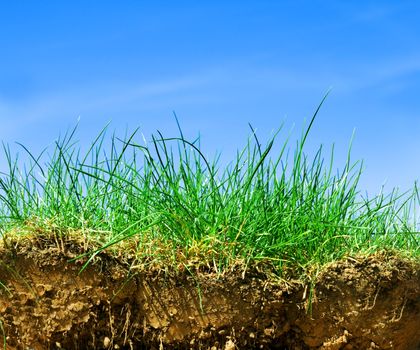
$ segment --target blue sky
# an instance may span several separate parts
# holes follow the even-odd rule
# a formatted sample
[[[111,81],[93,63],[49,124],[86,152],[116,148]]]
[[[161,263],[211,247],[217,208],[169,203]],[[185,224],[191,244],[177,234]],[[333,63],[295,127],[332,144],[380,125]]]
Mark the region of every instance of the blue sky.
[[[360,184],[361,191],[378,192],[385,180],[387,190],[395,186],[408,190],[420,176],[420,48],[419,1],[267,1],[254,1],[36,1],[4,1],[0,3],[0,140],[10,143],[20,141],[36,153],[80,119],[78,137],[82,144],[88,144],[106,123],[112,119],[111,128],[122,131],[140,126],[146,137],[159,128],[167,136],[177,133],[172,111],[176,111],[186,134],[192,137],[201,132],[203,148],[210,154],[220,150],[227,159],[245,143],[249,134],[248,121],[256,128],[264,140],[284,121],[284,137],[293,126],[298,137],[305,118],[309,119],[327,90],[332,90],[316,121],[307,145],[309,153],[322,143],[328,148],[335,142],[337,153],[336,167],[342,168],[352,132],[356,130],[352,154],[353,160],[364,159],[366,168]],[[4,164],[4,158],[0,156],[0,169]]]

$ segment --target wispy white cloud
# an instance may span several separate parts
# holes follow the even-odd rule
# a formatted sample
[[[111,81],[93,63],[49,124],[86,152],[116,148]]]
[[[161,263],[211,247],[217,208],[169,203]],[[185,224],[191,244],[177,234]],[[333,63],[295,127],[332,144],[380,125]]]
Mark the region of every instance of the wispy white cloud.
[[[287,91],[297,91],[301,92],[310,91],[322,92],[332,86],[342,93],[349,94],[357,92],[364,89],[376,87],[381,87],[396,85],[403,89],[404,83],[400,79],[409,76],[413,76],[420,72],[420,53],[409,56],[389,58],[381,62],[370,60],[363,62],[348,62],[345,60],[329,64],[324,62],[318,62],[310,63],[304,66],[273,66],[269,67],[257,66],[249,66],[243,65],[240,70],[231,69],[220,76],[229,76],[231,80],[240,84],[262,86],[266,89],[273,87],[277,89],[283,89]]]
[[[10,101],[0,98],[0,120],[2,125],[0,137],[17,128],[38,122],[47,121],[53,118],[58,118],[65,113],[72,113],[74,118],[82,111],[88,112],[97,111],[106,111],[110,109],[122,108],[126,105],[137,104],[140,108],[147,105],[149,101],[161,97],[166,97],[182,93],[190,92],[208,83],[212,77],[207,74],[199,74],[195,76],[190,76],[161,81],[147,83],[123,83],[119,82],[93,83],[86,86],[70,89],[70,88],[57,92],[40,93],[24,100],[16,101]]]
[[[420,72],[420,56],[415,55],[410,57],[403,57],[391,59],[381,62],[370,62],[355,64],[346,72],[339,73],[332,77],[337,85],[341,88],[343,92],[350,93],[363,89],[369,88],[390,86],[394,84],[402,87],[401,79],[405,77],[411,76],[411,77]]]
[[[411,56],[403,57],[397,57],[380,62],[371,60],[363,62],[349,62],[343,61],[330,64],[326,63],[309,65],[300,67],[274,67],[266,68],[256,67],[250,68],[245,77],[239,79],[270,84],[276,84],[277,88],[302,91],[309,90],[324,90],[331,86],[343,93],[348,94],[354,93],[364,89],[397,85],[401,88],[405,87],[402,78],[411,77],[420,72],[420,53]]]
[[[226,99],[230,97],[221,91],[233,92],[237,89],[249,95],[254,88],[257,94],[260,90],[271,91],[284,89],[289,94],[295,91],[321,93],[333,85],[335,91],[348,94],[371,87],[397,84],[400,77],[420,72],[420,56],[413,55],[412,57],[402,57],[382,62],[352,63],[347,71],[343,62],[332,67],[325,65],[321,68],[309,65],[302,67],[276,66],[266,67],[244,61],[225,64],[218,67],[210,67],[200,72],[171,79],[151,82],[117,82],[113,81],[98,83],[93,82],[87,85],[68,88],[55,92],[42,92],[20,101],[14,100],[0,99],[0,138],[3,138],[18,128],[27,127],[35,123],[60,118],[65,115],[75,118],[81,113],[103,113],[105,118],[108,112],[123,112],[125,108],[134,108],[138,110],[154,108],[159,104],[166,103],[170,109],[174,101],[188,101],[189,105],[196,97],[200,104],[203,96],[209,99]]]
[[[362,9],[355,10],[351,16],[352,20],[359,22],[369,22],[381,20],[385,19],[394,13],[396,9],[396,6],[392,6],[388,4],[387,5],[383,4],[375,4]]]

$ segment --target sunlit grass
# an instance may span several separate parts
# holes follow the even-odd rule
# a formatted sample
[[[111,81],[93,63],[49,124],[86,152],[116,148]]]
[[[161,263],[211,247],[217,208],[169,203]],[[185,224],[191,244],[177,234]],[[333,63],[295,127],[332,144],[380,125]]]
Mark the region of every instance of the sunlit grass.
[[[332,261],[346,254],[390,248],[419,257],[419,236],[416,218],[420,198],[416,183],[411,192],[400,195],[397,190],[368,199],[360,195],[358,184],[362,171],[362,162],[351,163],[349,156],[341,171],[335,170],[332,149],[329,163],[325,162],[322,146],[311,159],[302,151],[315,118],[316,112],[292,153],[288,141],[281,142],[279,150],[273,155],[273,146],[278,137],[277,133],[263,146],[251,126],[251,136],[245,147],[239,151],[228,166],[222,167],[218,159],[210,160],[201,151],[200,140],[187,140],[179,127],[179,137],[164,137],[159,131],[146,143],[137,130],[121,139],[113,135],[110,140],[110,148],[106,147],[106,126],[83,155],[75,139],[76,126],[56,142],[50,155],[45,151],[35,156],[21,144],[29,160],[23,165],[5,144],[4,153],[9,170],[2,174],[0,181],[0,219],[3,234],[34,223],[65,235],[69,229],[78,231],[86,237],[102,244],[102,248],[116,249],[118,242],[133,242],[138,261],[159,261],[161,265],[192,261],[210,262],[220,270],[239,260],[248,263],[267,260],[276,265],[304,266]],[[117,249],[124,249],[130,244],[120,244]]]

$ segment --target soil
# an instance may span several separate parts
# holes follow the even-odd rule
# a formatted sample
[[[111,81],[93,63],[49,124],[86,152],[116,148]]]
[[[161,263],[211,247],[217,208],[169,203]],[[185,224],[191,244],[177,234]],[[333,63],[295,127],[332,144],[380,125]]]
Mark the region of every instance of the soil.
[[[233,269],[222,274],[202,269],[191,274],[186,271],[141,270],[128,272],[127,265],[107,253],[100,253],[82,273],[81,266],[86,260],[68,261],[84,250],[80,244],[70,239],[59,244],[49,239],[29,238],[4,243],[0,250],[0,344],[6,349],[209,349],[322,349],[326,350],[353,349],[420,349],[420,264],[388,252],[376,253],[370,256],[349,257],[324,267],[311,284],[275,279],[257,267],[249,268],[245,274],[239,269]]]

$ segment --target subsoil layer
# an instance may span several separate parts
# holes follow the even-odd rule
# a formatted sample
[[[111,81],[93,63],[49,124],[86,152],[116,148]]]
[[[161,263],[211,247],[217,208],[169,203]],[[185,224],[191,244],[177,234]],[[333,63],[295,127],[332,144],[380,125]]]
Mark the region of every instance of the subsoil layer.
[[[201,270],[194,272],[137,271],[133,268],[129,274],[127,265],[106,253],[100,253],[82,273],[81,266],[87,259],[68,262],[83,251],[82,245],[70,239],[56,244],[53,239],[27,238],[5,243],[0,249],[0,343],[6,349],[219,349],[227,350],[242,349],[392,349],[411,350],[420,349],[420,264],[386,252],[363,257],[350,257],[326,266],[311,284],[275,280],[256,268],[248,268],[245,274],[238,268],[222,274]]]

